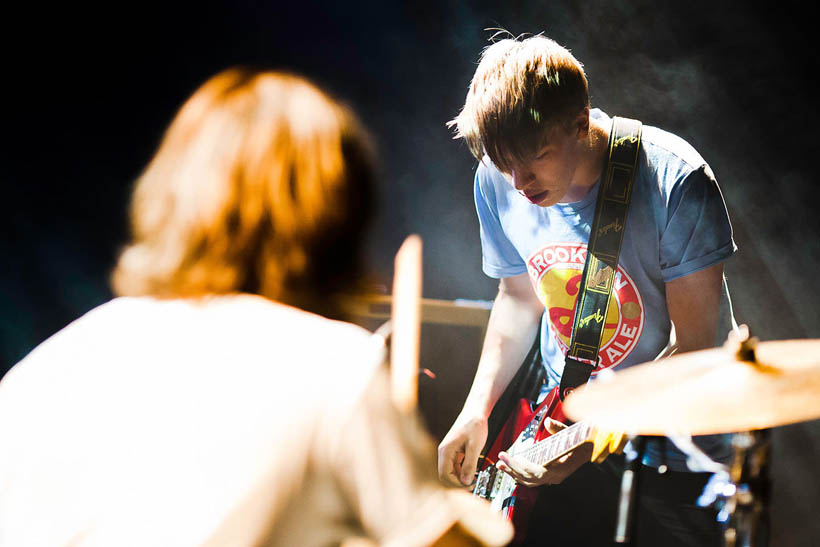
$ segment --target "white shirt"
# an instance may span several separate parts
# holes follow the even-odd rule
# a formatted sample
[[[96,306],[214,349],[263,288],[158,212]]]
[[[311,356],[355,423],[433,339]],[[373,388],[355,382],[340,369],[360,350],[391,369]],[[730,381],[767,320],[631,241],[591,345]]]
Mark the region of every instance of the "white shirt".
[[[349,537],[365,537],[384,545],[426,545],[468,512],[435,482],[433,445],[416,420],[400,416],[390,404],[381,346],[367,331],[248,294],[192,300],[120,298],[98,307],[50,338],[12,369],[0,383],[0,546],[288,545],[301,546],[338,544]],[[508,530],[497,528],[494,534],[505,538]]]

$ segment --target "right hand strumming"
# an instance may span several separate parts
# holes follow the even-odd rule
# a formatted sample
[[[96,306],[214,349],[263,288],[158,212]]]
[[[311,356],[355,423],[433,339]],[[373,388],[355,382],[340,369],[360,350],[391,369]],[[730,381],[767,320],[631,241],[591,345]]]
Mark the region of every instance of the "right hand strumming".
[[[468,416],[460,415],[438,447],[438,470],[440,480],[450,486],[464,487],[472,484],[477,470],[477,462],[488,436],[488,422],[486,417],[480,415]]]

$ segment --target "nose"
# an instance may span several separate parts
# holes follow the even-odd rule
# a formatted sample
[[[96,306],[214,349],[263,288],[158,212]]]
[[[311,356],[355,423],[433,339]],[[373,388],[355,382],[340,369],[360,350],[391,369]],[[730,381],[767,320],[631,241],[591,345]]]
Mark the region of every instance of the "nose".
[[[521,191],[531,184],[535,180],[535,175],[532,170],[521,168],[512,168],[511,179],[512,184],[516,190]]]

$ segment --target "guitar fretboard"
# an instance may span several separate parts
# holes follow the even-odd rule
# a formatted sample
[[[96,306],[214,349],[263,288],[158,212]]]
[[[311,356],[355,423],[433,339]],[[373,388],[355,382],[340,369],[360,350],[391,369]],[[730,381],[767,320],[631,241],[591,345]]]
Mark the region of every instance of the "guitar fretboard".
[[[579,446],[591,438],[594,431],[593,426],[582,421],[574,424],[545,439],[541,440],[519,452],[515,454],[539,465],[545,465]]]

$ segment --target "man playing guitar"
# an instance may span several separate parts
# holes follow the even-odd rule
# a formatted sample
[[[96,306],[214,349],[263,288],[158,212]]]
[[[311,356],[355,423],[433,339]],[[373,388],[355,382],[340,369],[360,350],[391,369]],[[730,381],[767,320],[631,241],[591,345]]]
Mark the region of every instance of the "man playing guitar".
[[[439,476],[451,486],[467,486],[473,482],[480,452],[488,438],[487,418],[539,333],[547,380],[542,396],[560,382],[594,211],[598,185],[607,156],[611,119],[598,109],[590,110],[587,80],[580,63],[566,49],[542,35],[522,39],[503,39],[484,50],[460,115],[451,123],[479,161],[474,188],[481,235],[484,273],[500,280],[476,374],[460,415],[439,446]],[[711,169],[697,152],[682,139],[654,127],[644,126],[627,224],[606,227],[625,233],[608,314],[587,319],[605,322],[597,369],[622,368],[654,359],[669,341],[673,322],[679,353],[715,345],[724,261],[736,251],[725,205]],[[612,542],[618,480],[614,462],[584,466],[591,453],[584,447],[544,467],[501,452],[497,466],[524,486],[561,485],[540,489],[537,512],[530,522],[528,542],[546,542],[541,530],[550,530],[552,545],[598,545]],[[711,511],[694,507],[694,501],[706,477],[688,472],[683,455],[658,440],[649,441],[640,476],[646,475],[635,539],[642,545],[718,545],[721,533]],[[729,458],[725,437],[698,438],[699,445],[717,460]],[[555,430],[562,426],[548,420],[546,426]]]

